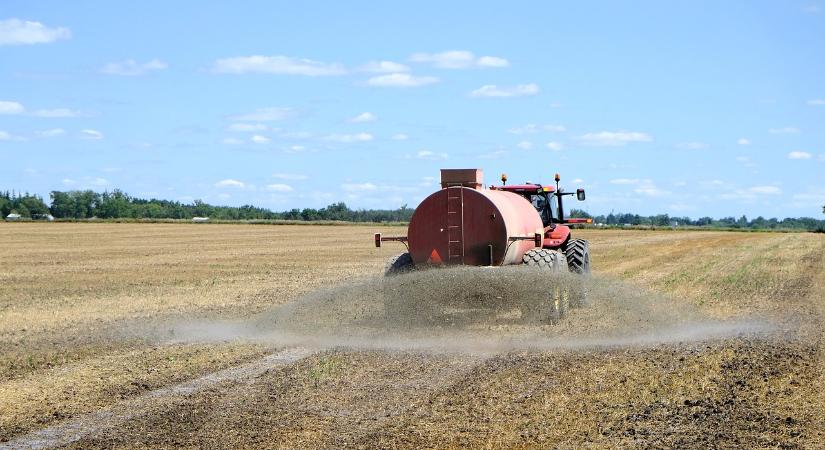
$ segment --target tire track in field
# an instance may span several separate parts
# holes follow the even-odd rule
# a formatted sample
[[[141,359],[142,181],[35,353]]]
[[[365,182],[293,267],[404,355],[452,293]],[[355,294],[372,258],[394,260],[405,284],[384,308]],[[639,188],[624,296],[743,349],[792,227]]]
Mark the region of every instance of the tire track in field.
[[[261,374],[253,382],[233,385],[226,389],[209,389],[124,424],[113,433],[98,433],[76,442],[71,448],[125,447],[130,448],[185,447],[236,448],[253,445],[259,448],[340,448],[352,446],[362,440],[365,433],[373,433],[426,404],[430,397],[469,377],[489,359],[491,355],[369,350],[336,347],[287,366]],[[328,367],[335,367],[330,373],[318,373]]]
[[[208,374],[196,379],[152,391],[139,397],[124,401],[91,413],[39,430],[28,433],[5,443],[0,443],[0,450],[13,449],[42,449],[69,445],[91,435],[107,429],[115,428],[129,420],[144,414],[153,403],[173,397],[187,397],[218,384],[228,382],[242,383],[255,378],[273,367],[289,365],[315,353],[317,351],[299,347],[279,351],[249,363]]]

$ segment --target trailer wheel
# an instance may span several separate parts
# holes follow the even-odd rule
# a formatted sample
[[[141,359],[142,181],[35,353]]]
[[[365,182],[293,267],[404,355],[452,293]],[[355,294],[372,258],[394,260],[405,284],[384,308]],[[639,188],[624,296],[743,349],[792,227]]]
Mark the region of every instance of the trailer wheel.
[[[579,239],[570,239],[566,245],[564,250],[569,270],[572,272],[585,275],[589,275],[591,271],[590,263],[589,244],[587,240]]]
[[[556,286],[548,293],[546,298],[537,302],[529,302],[522,305],[522,318],[527,323],[548,323],[555,324],[561,321],[568,313],[571,297],[570,289],[566,286]],[[559,274],[568,272],[568,264],[564,254],[558,251],[538,248],[534,248],[525,253],[523,257],[523,263],[530,266],[546,269],[553,273]]]
[[[392,276],[408,272],[414,269],[414,263],[409,252],[405,252],[390,258],[387,263],[385,270],[385,276]]]
[[[568,264],[563,254],[557,251],[537,248],[534,248],[525,253],[523,257],[523,263],[530,266],[534,266],[543,268],[547,268],[555,272],[561,272],[567,269]]]

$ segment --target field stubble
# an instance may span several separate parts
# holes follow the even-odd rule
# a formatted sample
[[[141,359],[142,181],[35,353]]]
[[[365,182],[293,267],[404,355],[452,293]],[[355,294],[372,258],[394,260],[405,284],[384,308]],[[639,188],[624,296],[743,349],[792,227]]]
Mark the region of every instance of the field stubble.
[[[325,349],[295,363],[267,371],[241,383],[228,381],[195,394],[152,405],[118,428],[84,437],[76,446],[254,445],[301,446],[519,446],[524,445],[821,446],[824,413],[822,331],[825,240],[820,235],[690,232],[582,231],[591,242],[597,275],[591,287],[592,307],[573,310],[566,320],[554,326],[512,323],[506,310],[502,320],[472,320],[454,313],[422,326],[382,312],[387,293],[417,286],[419,299],[447,300],[504,293],[514,302],[530,293],[513,288],[547,281],[525,271],[435,271],[389,282],[371,280],[389,255],[370,248],[369,231],[362,227],[233,226],[227,225],[26,224],[0,227],[0,242],[11,250],[0,271],[0,338],[4,347],[0,389],[0,440],[99,409],[176,382],[259,358],[273,347],[301,343]]]

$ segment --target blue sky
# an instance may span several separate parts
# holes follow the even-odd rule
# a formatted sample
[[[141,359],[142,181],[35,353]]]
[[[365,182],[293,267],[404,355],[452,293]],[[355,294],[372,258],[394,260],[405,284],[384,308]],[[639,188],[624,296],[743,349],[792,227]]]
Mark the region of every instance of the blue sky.
[[[622,212],[700,216],[821,216],[825,189],[825,5],[806,1],[688,1],[468,3],[448,2],[200,2],[6,1],[0,5],[0,188],[33,191],[47,197],[50,190],[119,188],[133,195],[233,205],[253,204],[278,210],[323,206],[336,201],[363,208],[413,206],[437,187],[438,168],[482,167],[487,183],[496,183],[502,171],[513,181],[548,182],[559,171],[567,188],[584,187],[589,193],[583,207],[593,213]]]

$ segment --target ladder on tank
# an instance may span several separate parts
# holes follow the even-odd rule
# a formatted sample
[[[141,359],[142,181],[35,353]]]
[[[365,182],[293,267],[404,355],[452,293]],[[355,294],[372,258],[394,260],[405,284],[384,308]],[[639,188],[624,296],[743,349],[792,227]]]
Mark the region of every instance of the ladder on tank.
[[[447,193],[447,224],[448,250],[448,264],[464,264],[464,239],[463,235],[464,229],[464,202],[463,197],[464,189],[462,184],[450,185],[446,188]]]

